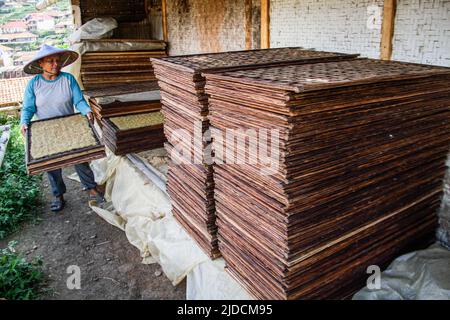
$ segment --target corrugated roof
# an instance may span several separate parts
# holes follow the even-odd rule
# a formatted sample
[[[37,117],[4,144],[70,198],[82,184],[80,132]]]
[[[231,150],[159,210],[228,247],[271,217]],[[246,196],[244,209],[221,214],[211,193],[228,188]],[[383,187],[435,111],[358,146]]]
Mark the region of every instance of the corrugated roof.
[[[0,79],[0,107],[5,106],[17,105],[22,102],[25,89],[28,82],[32,77],[23,77],[19,78],[5,79]]]

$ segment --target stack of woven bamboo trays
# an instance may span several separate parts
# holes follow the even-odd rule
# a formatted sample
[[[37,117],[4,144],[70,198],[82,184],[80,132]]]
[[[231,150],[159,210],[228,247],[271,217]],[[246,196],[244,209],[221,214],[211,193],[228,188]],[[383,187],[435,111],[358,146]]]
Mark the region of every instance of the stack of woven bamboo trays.
[[[122,155],[154,149],[163,147],[165,139],[163,131],[163,117],[160,111],[152,111],[154,112],[141,113],[115,117],[105,118],[102,119],[102,137],[105,144],[115,155]]]
[[[106,17],[114,17],[119,22],[140,21],[147,18],[146,9],[148,2],[147,0],[129,0],[125,1],[121,0],[91,0],[87,1],[77,1],[79,8],[81,11],[82,22],[85,23],[93,18]]]
[[[105,157],[105,151],[95,130],[87,118],[79,114],[64,116],[43,120],[32,121],[27,131],[26,142],[26,163],[29,174],[36,174],[66,167]]]
[[[227,264],[227,270],[258,299],[304,299],[346,298],[366,284],[368,265],[383,267],[402,252],[427,245],[434,236],[445,168],[445,161],[450,144],[450,68],[365,59],[356,60],[206,74],[211,126],[218,130],[213,136],[213,148],[217,162],[224,161],[214,169],[216,208],[220,250]],[[259,158],[257,162],[250,162],[264,146],[247,137],[244,147],[236,147],[239,157],[247,157],[243,163],[233,164],[233,157],[227,158],[226,152],[235,150],[234,146],[219,144],[219,133],[229,129],[253,130],[261,137],[266,137],[265,130],[269,130],[270,143],[266,146],[272,162]],[[245,134],[236,134],[244,140]]]
[[[96,90],[85,91],[85,95],[89,96],[89,103],[97,119],[101,121],[102,118],[107,117],[119,116],[144,112],[159,111],[161,108],[158,85],[156,81],[151,81],[151,82],[139,84],[131,84],[124,87],[122,86],[109,87]],[[148,94],[149,98],[147,99],[140,99],[136,101],[129,99],[126,101],[120,101],[122,96],[130,94],[135,94],[144,95]]]
[[[215,223],[214,189],[213,172],[210,154],[208,150],[209,143],[202,140],[202,134],[206,133],[209,128],[208,115],[208,98],[204,91],[205,79],[200,73],[205,72],[217,72],[227,70],[239,70],[272,65],[299,64],[354,59],[357,55],[315,51],[298,48],[277,48],[279,49],[257,50],[181,56],[153,59],[152,62],[161,92],[162,111],[165,118],[164,130],[168,143],[165,145],[171,159],[169,166],[167,190],[171,197],[174,215],[196,241],[206,254],[213,258],[220,256],[217,243],[217,227]],[[178,157],[179,153],[183,153],[183,157]],[[180,133],[184,138],[180,140]]]
[[[150,59],[156,57],[162,57],[166,56],[166,51],[161,49],[149,50],[144,50],[145,46],[141,45],[141,50],[130,49],[134,51],[102,51],[100,50],[84,53],[81,58],[81,78],[85,89],[94,89],[117,85],[126,85],[132,83],[140,83],[155,80],[155,78]],[[113,49],[115,45],[119,46],[121,42],[127,43],[127,39],[104,39],[100,42],[103,47]],[[156,40],[140,40],[140,42],[148,42],[151,48],[156,42],[166,45],[164,42]]]

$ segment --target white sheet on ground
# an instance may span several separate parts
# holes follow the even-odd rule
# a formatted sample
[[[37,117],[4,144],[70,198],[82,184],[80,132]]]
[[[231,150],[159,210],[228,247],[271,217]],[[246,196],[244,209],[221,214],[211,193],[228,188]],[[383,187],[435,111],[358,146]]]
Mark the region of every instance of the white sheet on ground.
[[[253,299],[242,287],[239,283],[234,280],[225,270],[225,262],[222,257],[213,261],[209,260],[197,265],[187,277],[187,281],[186,298],[189,300],[249,300]]]
[[[103,175],[106,182],[105,198],[109,201],[102,208],[92,205],[92,209],[108,222],[124,230],[130,243],[139,249],[144,263],[158,262],[164,272],[174,285],[180,282],[197,266],[210,260],[184,230],[172,216],[169,198],[140,172],[132,164],[126,157],[117,157],[108,152],[108,158],[94,161],[92,165],[95,175],[101,175],[100,171],[105,170],[105,162],[107,165],[106,174]]]
[[[356,293],[353,298],[355,300],[421,300],[450,299],[450,251],[446,249],[438,244],[435,244],[424,250],[417,251],[403,255],[394,260],[386,270],[381,275],[381,288],[377,290],[372,290],[365,288]]]

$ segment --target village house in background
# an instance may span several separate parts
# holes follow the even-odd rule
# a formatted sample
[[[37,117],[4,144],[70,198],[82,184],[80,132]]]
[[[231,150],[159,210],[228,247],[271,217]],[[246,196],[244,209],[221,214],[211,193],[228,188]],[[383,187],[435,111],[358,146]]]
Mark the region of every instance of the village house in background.
[[[24,64],[32,58],[41,45],[45,43],[53,46],[66,47],[68,46],[67,38],[74,30],[72,14],[69,0],[62,0],[40,12],[36,8],[37,0],[24,0],[18,1],[4,0],[0,2],[0,79],[16,78],[25,76],[21,69]]]
[[[27,25],[30,32],[49,31],[54,29],[55,25],[55,20],[53,17],[46,13],[32,13],[27,15],[24,19]]]

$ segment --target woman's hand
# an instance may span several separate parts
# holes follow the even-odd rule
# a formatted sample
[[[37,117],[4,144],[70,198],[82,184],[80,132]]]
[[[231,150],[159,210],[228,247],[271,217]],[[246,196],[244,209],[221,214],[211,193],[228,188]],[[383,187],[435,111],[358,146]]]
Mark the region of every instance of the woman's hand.
[[[28,129],[28,125],[24,124],[22,124],[20,130],[21,128],[21,132],[24,137],[26,136],[26,133]]]

